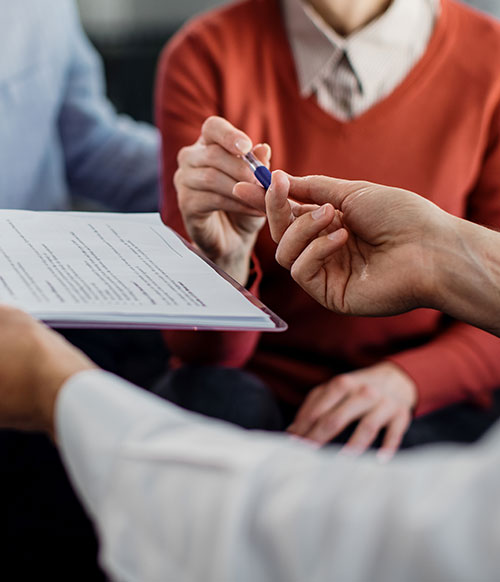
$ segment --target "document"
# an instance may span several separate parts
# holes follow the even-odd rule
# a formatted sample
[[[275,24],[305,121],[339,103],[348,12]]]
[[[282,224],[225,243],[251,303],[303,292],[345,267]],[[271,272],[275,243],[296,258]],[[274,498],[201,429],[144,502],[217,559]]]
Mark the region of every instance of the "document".
[[[83,212],[41,212],[14,210],[0,210],[0,302],[17,306],[54,327],[217,329],[237,329],[281,331],[287,328],[285,323],[226,275],[218,271],[184,242],[176,233],[163,224],[158,214],[126,214]]]

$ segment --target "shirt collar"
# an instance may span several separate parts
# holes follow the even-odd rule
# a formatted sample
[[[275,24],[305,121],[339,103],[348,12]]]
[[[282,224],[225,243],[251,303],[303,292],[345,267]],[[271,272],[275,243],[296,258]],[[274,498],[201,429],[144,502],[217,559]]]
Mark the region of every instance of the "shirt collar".
[[[312,94],[317,83],[333,70],[345,51],[363,92],[377,92],[377,85],[385,82],[385,73],[391,70],[395,60],[401,59],[407,53],[411,54],[420,50],[422,42],[427,43],[439,11],[439,0],[394,0],[386,12],[362,29],[345,38],[336,33],[307,2],[300,0],[282,0],[284,9],[285,25],[295,62],[301,94],[306,97]]]

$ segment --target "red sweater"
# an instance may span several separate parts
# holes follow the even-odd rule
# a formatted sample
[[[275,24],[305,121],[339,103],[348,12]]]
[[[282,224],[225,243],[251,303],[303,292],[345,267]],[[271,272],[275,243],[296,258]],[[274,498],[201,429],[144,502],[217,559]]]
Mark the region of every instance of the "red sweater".
[[[441,14],[426,53],[394,92],[355,120],[343,123],[320,109],[314,98],[300,97],[293,59],[284,28],[278,0],[246,0],[195,19],[173,38],[163,53],[158,75],[156,113],[163,140],[164,197],[163,219],[185,235],[172,181],[178,149],[197,140],[203,121],[212,114],[222,115],[257,142],[268,142],[273,148],[272,165],[295,175],[320,174],[371,181],[416,191],[451,213],[488,225],[500,227],[500,24],[452,0],[443,0]],[[255,249],[262,277],[258,291],[263,301],[289,323],[289,330],[282,334],[175,332],[167,334],[170,348],[182,360],[245,366],[262,377],[283,399],[298,405],[311,388],[337,374],[388,360],[400,366],[416,383],[419,397],[417,415],[465,399],[488,403],[490,391],[500,385],[500,340],[472,327],[427,309],[389,318],[344,317],[326,311],[300,289],[274,260],[275,246],[266,229],[260,235]]]

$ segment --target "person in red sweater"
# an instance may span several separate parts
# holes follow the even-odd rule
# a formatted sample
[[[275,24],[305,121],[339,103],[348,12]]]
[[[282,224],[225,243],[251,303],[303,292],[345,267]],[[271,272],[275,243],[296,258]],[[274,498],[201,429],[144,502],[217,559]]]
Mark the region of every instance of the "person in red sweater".
[[[165,222],[195,242],[205,254],[249,288],[290,324],[284,334],[168,332],[169,346],[180,362],[242,367],[256,374],[296,416],[289,431],[325,444],[354,422],[359,421],[349,443],[365,442],[359,452],[385,429],[381,450],[389,456],[397,449],[413,415],[423,415],[460,401],[487,405],[500,379],[500,340],[474,328],[427,309],[385,319],[341,316],[325,311],[288,278],[288,274],[274,260],[276,248],[260,214],[232,194],[235,183],[252,177],[239,155],[249,150],[254,144],[272,144],[272,166],[296,175],[321,174],[373,181],[418,192],[450,213],[493,227],[500,227],[500,77],[496,66],[500,60],[500,24],[452,0],[411,2],[371,0],[312,0],[304,5],[296,0],[245,0],[194,19],[173,39],[162,55],[158,75],[156,114],[163,140],[164,198],[162,212]],[[254,151],[265,161],[271,160],[270,146],[258,145]]]

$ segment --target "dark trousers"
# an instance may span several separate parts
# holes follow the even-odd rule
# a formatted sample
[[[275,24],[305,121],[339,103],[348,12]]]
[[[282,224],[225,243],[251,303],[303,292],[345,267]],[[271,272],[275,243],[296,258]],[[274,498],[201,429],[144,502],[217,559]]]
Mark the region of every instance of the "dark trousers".
[[[47,580],[51,582],[101,581],[106,579],[97,564],[98,545],[93,527],[68,480],[56,448],[44,435],[21,433],[13,431],[0,431],[0,512],[4,542],[0,547],[2,579],[8,582],[30,582],[36,580]],[[147,389],[165,372],[168,355],[159,332],[86,330],[73,330],[62,333],[100,366]]]
[[[296,412],[295,408],[278,402],[269,388],[253,375],[239,369],[204,366],[187,366],[171,372],[154,387],[154,392],[186,409],[230,422],[245,428],[277,431],[284,430],[292,421]],[[496,390],[494,397],[494,404],[491,409],[485,410],[469,404],[463,403],[453,405],[427,415],[414,419],[403,440],[402,448],[441,442],[457,442],[470,443],[479,439],[500,416],[500,391]],[[352,433],[354,426],[350,426],[335,439],[334,443],[345,443]],[[380,437],[374,446],[378,446],[381,441]]]

